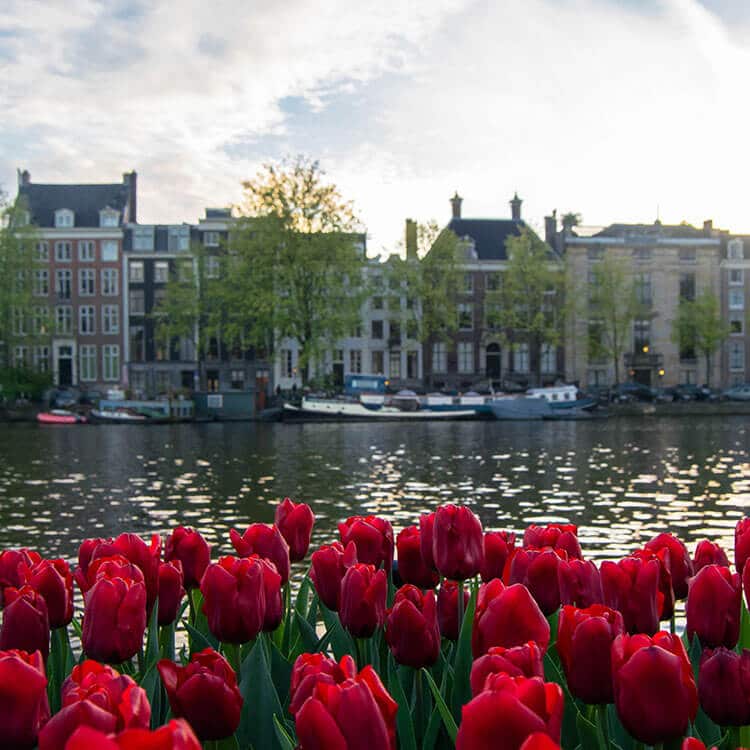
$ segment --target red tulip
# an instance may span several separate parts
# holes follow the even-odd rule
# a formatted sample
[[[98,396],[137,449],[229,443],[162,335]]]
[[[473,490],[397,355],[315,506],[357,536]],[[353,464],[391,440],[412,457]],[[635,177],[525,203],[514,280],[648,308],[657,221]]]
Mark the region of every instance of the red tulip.
[[[475,658],[487,653],[492,646],[510,647],[523,645],[529,641],[535,641],[543,651],[546,651],[550,638],[550,629],[549,624],[528,590],[519,583],[507,587],[498,579],[493,579],[490,583],[481,585],[479,591],[472,635],[472,649]]]
[[[480,520],[468,507],[446,504],[436,509],[433,533],[433,557],[437,568],[441,575],[452,580],[464,580],[478,575],[483,559],[483,534]]]
[[[686,605],[687,633],[690,640],[695,633],[704,647],[714,648],[719,646],[734,647],[739,639],[742,587],[739,574],[731,574],[729,568],[716,565],[709,565],[702,568],[697,575],[690,580],[688,601]]]
[[[235,672],[223,656],[210,647],[193,655],[189,664],[183,667],[167,659],[161,660],[157,665],[174,716],[186,719],[201,742],[223,739],[234,734],[239,725],[243,699],[240,693]]]
[[[217,563],[209,565],[202,579],[200,589],[204,599],[203,610],[207,616],[209,629],[220,641],[237,644],[245,643],[255,638],[261,632],[264,622],[266,608],[263,566],[257,557],[245,558],[226,556],[219,559]]]
[[[483,557],[480,572],[482,581],[486,583],[495,578],[502,578],[506,562],[513,551],[515,546],[515,534],[504,531],[491,532],[484,533],[483,546]]]
[[[20,588],[26,581],[27,571],[42,560],[41,556],[38,553],[27,548],[2,550],[0,553],[0,605],[2,605],[2,591],[7,587]]]
[[[88,567],[88,576],[91,584],[84,596],[84,610],[82,640],[83,650],[88,657],[107,663],[120,663],[134,656],[141,649],[146,623],[146,590],[142,570],[120,556],[101,558]]]
[[[303,653],[296,659],[291,674],[289,694],[290,698],[289,711],[294,717],[306,700],[311,696],[315,686],[320,681],[338,685],[348,679],[354,679],[357,674],[356,666],[352,657],[348,654],[343,656],[339,663],[321,653]]]
[[[397,537],[398,574],[405,583],[415,585],[422,589],[433,588],[439,582],[439,576],[433,568],[427,566],[422,556],[421,534],[418,526],[410,526],[403,529]]]
[[[750,724],[750,651],[744,650],[739,654],[722,646],[714,650],[707,649],[702,653],[698,681],[698,691],[701,707],[712,721],[720,726],[741,726]]]
[[[129,676],[121,675],[112,668],[91,660],[87,660],[74,668],[62,687],[62,708],[44,727],[39,736],[39,750],[61,750],[79,726],[84,725],[109,734],[129,728],[147,728],[150,722],[151,710],[145,691]]]
[[[354,637],[365,638],[371,637],[377,628],[384,624],[387,587],[386,571],[376,570],[373,565],[356,563],[347,569],[341,584],[341,591],[339,615],[342,624]]]
[[[315,517],[313,512],[309,505],[302,503],[295,503],[286,497],[277,507],[275,513],[275,524],[288,544],[290,559],[293,563],[305,559],[310,543],[311,535]]]
[[[574,559],[559,563],[558,569],[558,580],[561,604],[574,605],[580,608],[590,607],[595,604],[600,604],[603,600],[602,586],[599,570],[593,561]]]
[[[210,561],[210,546],[199,532],[189,527],[178,526],[166,539],[165,556],[165,561],[179,560],[182,564],[184,576],[184,584],[187,589],[199,587],[201,580]]]
[[[521,583],[526,587],[534,598],[545,615],[549,615],[557,611],[560,605],[560,591],[558,579],[558,567],[566,562],[567,554],[562,550],[555,550],[548,547],[541,550],[520,548],[515,550],[509,564],[509,577],[508,582],[512,584]]]
[[[113,540],[86,540],[79,549],[79,568],[76,572],[76,579],[84,592],[83,580],[89,579],[89,567],[98,559],[120,555],[141,569],[147,593],[147,606],[149,613],[158,595],[158,571],[161,558],[161,538],[156,534],[152,534],[150,546],[139,536],[129,533],[123,533]]]
[[[742,584],[744,589],[746,602],[750,602],[750,568],[746,565],[741,575],[742,577]],[[747,606],[750,607],[750,604]]]
[[[559,613],[557,647],[564,670],[568,686],[573,696],[589,704],[613,703],[612,677],[610,657],[612,643],[616,637],[624,633],[624,625],[622,615],[617,611],[598,604],[585,609],[577,609],[572,606],[564,606]]]
[[[341,583],[348,567],[357,562],[355,545],[351,542],[345,549],[341,543],[335,542],[329,545],[324,545],[312,554],[310,577],[314,585],[319,598],[326,607],[333,611],[339,611]]]
[[[681,750],[707,750],[706,746],[700,739],[693,737],[686,737],[683,741],[681,746]],[[716,750],[718,749],[714,746],[709,750]],[[737,748],[737,750],[743,750],[743,748]]]
[[[266,559],[253,554],[251,558],[257,558],[263,567],[263,579],[265,598],[265,613],[263,623],[263,632],[274,632],[279,626],[283,618],[283,605],[281,585],[281,577],[278,573],[273,563]]]
[[[386,640],[397,663],[410,666],[416,669],[432,666],[439,658],[441,641],[437,618],[435,593],[431,590],[423,594],[417,587],[408,584],[397,590],[392,608],[387,611],[386,622]]]
[[[645,544],[645,549],[657,552],[665,548],[669,550],[669,566],[675,598],[681,600],[687,598],[688,588],[688,580],[693,574],[693,565],[685,544],[674,535],[667,533],[661,533]]]
[[[341,542],[345,547],[351,542],[355,543],[357,560],[361,563],[373,565],[377,568],[383,565],[388,572],[391,568],[393,559],[394,545],[393,531],[390,522],[376,516],[352,516],[338,526]]]
[[[720,565],[725,567],[729,567],[729,561],[725,552],[719,544],[706,539],[704,539],[697,544],[695,554],[693,558],[693,566],[694,574],[697,574],[702,567],[711,564]]]
[[[153,731],[146,729],[129,729],[117,735],[110,735],[87,726],[82,726],[77,729],[65,745],[65,750],[201,750],[201,745],[187,722],[181,719],[176,719]]]
[[[18,589],[9,587],[4,590],[5,607],[0,635],[0,650],[16,649],[32,653],[38,650],[46,661],[49,651],[50,629],[47,606],[43,597],[27,584]]]
[[[177,618],[181,602],[186,593],[183,584],[183,575],[182,564],[178,558],[169,562],[161,563],[159,569],[158,604],[158,625],[163,626],[172,624]]]
[[[735,529],[735,564],[736,572],[741,573],[743,572],[746,560],[750,557],[750,517],[745,517],[737,522]]]
[[[36,745],[39,731],[48,719],[50,714],[47,693],[47,681],[43,657],[39,651],[31,654],[18,650],[0,650],[0,745],[4,748],[23,750],[29,750]]]
[[[544,678],[543,662],[544,652],[535,642],[531,641],[526,644],[510,648],[498,647],[493,647],[484,655],[475,660],[472,665],[470,677],[472,696],[478,695],[484,688],[488,675],[499,673],[505,673],[511,676],[537,677]]]
[[[638,632],[652,634],[658,630],[664,595],[658,589],[661,571],[660,562],[656,559],[645,560],[631,555],[615,563],[606,561],[601,564],[600,572],[604,601],[605,605],[622,613],[626,631],[630,633]]]
[[[488,676],[484,690],[462,707],[462,718],[456,740],[456,750],[518,750],[531,735],[540,732],[547,734],[554,742],[559,743],[563,711],[563,696],[561,687],[554,683],[546,683],[540,678],[513,677],[503,673]]]
[[[638,558],[644,561],[655,560],[659,566],[659,574],[658,585],[661,603],[660,620],[669,620],[674,614],[675,594],[673,586],[671,573],[670,552],[666,546],[656,551],[645,549],[638,549],[631,553],[632,557]]]
[[[230,539],[239,557],[248,557],[253,554],[266,558],[274,564],[284,584],[288,581],[290,572],[289,548],[278,527],[257,523],[249,525],[242,536],[234,529],[230,529]]]
[[[679,636],[661,632],[652,638],[644,634],[618,636],[613,643],[611,654],[615,704],[619,718],[627,731],[638,741],[651,745],[679,739],[684,735],[690,722],[694,720],[697,710],[698,700],[696,687],[691,666]]]
[[[427,567],[432,569],[437,570],[433,555],[433,536],[434,530],[435,512],[420,515],[419,525],[420,533],[420,542],[422,557]]]
[[[536,732],[528,737],[521,746],[520,750],[560,750],[560,745],[552,740],[546,733]]]
[[[73,578],[68,564],[62,558],[52,560],[42,560],[26,571],[26,581],[31,587],[42,595],[47,605],[50,627],[54,629],[66,626],[73,618]]]
[[[458,639],[458,585],[455,581],[451,581],[446,579],[442,583],[439,590],[437,600],[437,610],[438,622],[441,635],[445,638],[454,641]],[[468,589],[464,588],[464,598],[463,611],[466,611],[470,598],[470,594]]]
[[[584,559],[577,536],[577,526],[573,524],[550,524],[544,527],[531,524],[524,532],[523,547],[533,549],[540,549],[547,547],[564,550],[570,558]]]

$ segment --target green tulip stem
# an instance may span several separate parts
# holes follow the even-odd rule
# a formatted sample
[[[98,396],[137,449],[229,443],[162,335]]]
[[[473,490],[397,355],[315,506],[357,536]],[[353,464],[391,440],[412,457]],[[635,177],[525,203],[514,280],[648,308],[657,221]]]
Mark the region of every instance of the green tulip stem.
[[[464,580],[457,581],[457,588],[458,594],[457,598],[458,602],[458,635],[460,636],[463,621],[464,609]]]
[[[663,742],[661,743],[657,743],[653,746],[654,750],[664,750],[664,744]]]
[[[608,720],[608,708],[607,704],[599,704],[596,708],[597,711],[598,727],[601,733],[601,740],[602,738],[604,748],[610,748]]]
[[[415,714],[416,718],[415,727],[417,741],[421,740],[425,730],[424,723],[424,698],[422,669],[414,670],[416,700],[415,701]]]
[[[363,669],[368,664],[367,653],[367,645],[368,647],[367,639],[361,638],[354,638],[355,642],[357,661],[359,670]]]
[[[671,617],[670,624],[670,632],[673,634],[677,633],[676,632],[676,620],[674,612]]]
[[[195,603],[193,597],[193,590],[188,591],[189,617],[189,623],[192,627],[196,627],[196,616]]]
[[[733,750],[736,748],[741,748],[742,744],[740,734],[740,726],[725,726],[725,732],[729,740],[725,746]]]
[[[238,683],[240,679],[241,669],[240,645],[224,642],[222,644],[222,649],[225,657],[236,674]]]

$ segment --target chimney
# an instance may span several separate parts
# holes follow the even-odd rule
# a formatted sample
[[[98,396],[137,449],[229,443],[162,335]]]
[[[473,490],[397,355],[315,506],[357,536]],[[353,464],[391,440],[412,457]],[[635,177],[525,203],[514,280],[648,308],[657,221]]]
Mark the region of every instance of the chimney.
[[[418,258],[417,245],[417,222],[411,219],[407,218],[406,221],[405,239],[406,245],[406,256],[407,260],[416,259]]]
[[[18,187],[26,186],[31,183],[31,179],[29,171],[24,169],[23,171],[17,168]]]
[[[461,219],[461,211],[462,199],[456,191],[453,196],[450,200],[452,207],[452,219]]]
[[[554,247],[555,245],[557,233],[557,221],[556,208],[550,216],[545,216],[545,240],[550,246]]]
[[[703,227],[703,232],[706,237],[713,237],[713,223],[712,219],[704,220]]]
[[[519,198],[516,191],[513,198],[510,202],[512,218],[512,220],[517,221],[521,221],[521,211],[522,199]]]
[[[123,174],[123,185],[128,186],[128,216],[122,219],[132,223],[137,223],[137,172],[134,170]]]

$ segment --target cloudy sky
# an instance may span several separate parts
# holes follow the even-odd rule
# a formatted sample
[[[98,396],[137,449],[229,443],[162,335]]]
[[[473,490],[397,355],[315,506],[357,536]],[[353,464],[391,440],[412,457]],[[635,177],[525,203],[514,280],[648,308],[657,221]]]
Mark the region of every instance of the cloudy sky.
[[[539,227],[550,210],[581,212],[586,224],[655,220],[658,208],[663,221],[713,222],[736,231],[750,231],[750,207],[743,179],[749,170],[750,2],[734,0],[382,0],[376,3],[345,0],[185,0],[150,2],[135,0],[4,0],[0,28],[0,186],[14,195],[17,167],[27,168],[36,182],[113,182],[133,167],[139,174],[139,220],[145,223],[196,221],[205,206],[240,202],[240,181],[253,175],[263,162],[299,152],[315,157],[346,196],[353,199],[370,234],[370,253],[396,247],[405,218],[448,220],[450,195],[457,189],[464,198],[464,216],[505,216],[514,190],[524,199],[524,216]]]

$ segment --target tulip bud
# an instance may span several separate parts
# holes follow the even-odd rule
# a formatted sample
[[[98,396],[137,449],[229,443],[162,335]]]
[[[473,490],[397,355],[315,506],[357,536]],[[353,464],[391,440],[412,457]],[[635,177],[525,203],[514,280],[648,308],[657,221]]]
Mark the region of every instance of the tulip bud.
[[[308,550],[315,518],[312,510],[309,505],[302,503],[297,504],[286,497],[277,507],[275,513],[275,524],[289,546],[290,561],[296,562],[304,559]]]
[[[728,567],[730,563],[725,552],[719,544],[706,539],[704,539],[697,544],[695,554],[693,560],[693,566],[694,574],[697,574],[701,569],[707,565],[713,564]]]
[[[564,550],[569,558],[584,559],[577,536],[577,526],[573,524],[551,524],[543,527],[531,524],[524,533],[523,546],[529,549],[541,549],[545,547]]]
[[[351,542],[345,549],[341,543],[335,542],[329,545],[324,545],[312,554],[310,576],[319,598],[326,607],[333,611],[339,611],[341,583],[348,567],[357,562],[355,544]]]
[[[423,589],[432,588],[439,582],[439,575],[431,568],[427,566],[422,556],[421,534],[418,526],[411,526],[404,528],[397,536],[398,570],[400,576],[403,581]]]
[[[666,533],[661,533],[645,544],[645,549],[657,552],[665,548],[669,550],[669,571],[676,600],[682,600],[687,597],[688,589],[688,580],[693,574],[693,565],[686,547],[684,543],[672,534]]]
[[[20,588],[26,581],[28,569],[32,568],[42,560],[41,556],[36,552],[25,548],[4,550],[0,552],[0,604],[2,604],[2,592],[6,587]]]
[[[742,726],[750,724],[750,651],[743,649],[741,655],[722,646],[714,650],[706,649],[701,657],[698,681],[698,691],[700,703],[704,711],[713,722],[721,726]]]
[[[289,712],[295,717],[299,710],[312,693],[317,682],[325,682],[329,684],[339,684],[348,679],[354,679],[357,674],[356,664],[350,655],[344,655],[338,663],[333,659],[321,653],[303,653],[296,659],[291,674],[289,699],[290,697]]]
[[[432,590],[422,593],[417,587],[407,584],[396,592],[393,607],[387,611],[386,624],[386,640],[397,663],[413,667],[415,669],[432,666],[439,658],[441,641],[437,618],[435,594]]]
[[[172,624],[177,618],[181,602],[186,593],[183,584],[183,576],[182,565],[179,559],[171,561],[160,564],[159,571],[158,606],[158,625],[163,626]]]
[[[509,574],[509,583],[514,584],[519,583],[525,585],[545,615],[550,615],[559,609],[560,603],[560,591],[558,579],[558,567],[567,561],[567,553],[563,550],[554,550],[548,547],[541,550],[520,548],[515,550],[510,561]]]
[[[272,562],[264,558],[260,558],[253,554],[252,558],[257,558],[263,567],[263,579],[265,598],[265,612],[263,624],[263,632],[274,632],[279,626],[283,618],[283,605],[281,585],[281,578]]]
[[[345,547],[351,542],[355,543],[357,560],[361,563],[373,565],[377,568],[382,565],[389,572],[393,563],[394,541],[392,526],[387,520],[374,516],[354,516],[337,525],[342,543]]]
[[[44,661],[40,652],[30,654],[21,650],[2,650],[0,656],[0,742],[4,748],[28,749],[35,747],[40,729],[49,720],[50,712],[47,695],[47,682]]]
[[[435,565],[442,576],[457,581],[471,578],[478,574],[483,560],[483,534],[480,520],[468,507],[446,504],[436,509],[433,533],[433,547],[432,551]]]
[[[742,574],[746,561],[750,555],[750,517],[745,517],[738,521],[735,528],[735,564],[736,572]]]
[[[387,581],[385,571],[381,570],[376,571],[375,566],[357,563],[349,568],[342,579],[339,616],[343,626],[356,638],[370,638],[377,628],[382,626],[384,621],[387,589]]]
[[[431,569],[437,570],[433,555],[433,537],[435,516],[435,512],[422,514],[419,521],[420,537],[420,544],[422,556],[426,566]]]
[[[659,589],[659,583],[661,571],[659,561],[654,558],[647,559],[631,556],[618,561],[617,563],[606,561],[601,564],[600,573],[605,606],[622,612],[626,632],[652,634],[657,631],[664,598]]]
[[[602,602],[603,597],[600,573],[594,562],[589,560],[574,559],[560,562],[558,569],[558,579],[561,604],[574,605],[580,608],[589,607]]]
[[[739,575],[730,573],[729,568],[713,565],[704,566],[689,582],[689,594],[686,606],[687,633],[690,640],[695,633],[704,647],[714,648],[719,646],[734,647],[739,639],[742,588]]]
[[[4,592],[5,607],[0,635],[0,649],[5,650],[14,649],[33,653],[38,650],[46,661],[49,651],[50,629],[47,606],[43,597],[27,584],[18,589],[7,587]]]
[[[437,601],[437,611],[439,627],[441,635],[446,639],[456,641],[459,635],[458,622],[458,586],[457,582],[444,579],[439,590]],[[463,597],[464,595],[463,610],[465,612],[470,599],[470,594],[468,590],[464,588]]]
[[[210,546],[199,532],[189,527],[178,526],[167,538],[165,548],[165,561],[179,560],[182,564],[185,588],[190,589],[198,587],[205,571],[210,562]]]
[[[111,739],[107,734],[88,726],[79,726],[65,745],[65,750],[118,750],[201,750],[201,745],[188,723],[182,719],[173,719],[167,724],[152,731],[147,729],[128,729]]]
[[[484,689],[487,678],[492,674],[505,673],[511,676],[536,677],[544,678],[543,662],[544,652],[536,643],[530,641],[525,645],[508,648],[499,646],[490,648],[488,652],[474,661],[471,669],[470,680],[472,696],[476,696]]]
[[[282,579],[282,583],[289,581],[290,567],[289,548],[284,538],[276,526],[269,526],[259,523],[249,525],[242,536],[234,529],[230,529],[230,539],[239,557],[248,557],[253,554],[266,558],[273,563]]]
[[[483,542],[483,558],[480,571],[482,581],[486,583],[495,578],[502,579],[506,562],[514,550],[515,544],[515,534],[503,531],[485,532]]]

